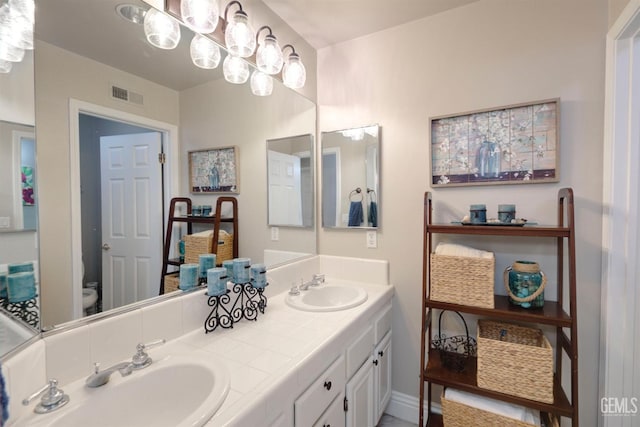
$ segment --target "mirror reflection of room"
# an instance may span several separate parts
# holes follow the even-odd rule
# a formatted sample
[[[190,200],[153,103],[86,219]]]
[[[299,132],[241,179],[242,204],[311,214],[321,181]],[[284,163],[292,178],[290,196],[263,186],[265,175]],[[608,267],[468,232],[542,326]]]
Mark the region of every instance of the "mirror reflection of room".
[[[368,126],[322,133],[322,219],[323,227],[332,228],[378,228],[380,224],[379,193],[379,186],[380,174],[379,168],[380,130],[378,125]]]

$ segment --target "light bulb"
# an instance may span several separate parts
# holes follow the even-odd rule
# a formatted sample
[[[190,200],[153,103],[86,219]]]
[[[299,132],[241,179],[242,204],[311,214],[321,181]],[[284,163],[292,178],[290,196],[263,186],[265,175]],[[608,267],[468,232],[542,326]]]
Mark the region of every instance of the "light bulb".
[[[268,34],[258,48],[256,55],[256,62],[258,69],[264,73],[272,75],[279,73],[283,66],[283,54],[275,36]]]
[[[221,56],[220,49],[213,41],[206,37],[199,34],[196,34],[193,38],[190,45],[190,52],[193,63],[200,68],[209,69],[215,69],[219,64]]]
[[[250,57],[254,52],[256,47],[255,34],[253,29],[249,23],[247,15],[244,11],[240,10],[234,13],[234,15],[229,22],[225,31],[225,44],[230,54],[239,57]]]
[[[306,71],[304,66],[298,54],[294,53],[289,55],[289,60],[284,64],[283,71],[283,83],[288,87],[292,89],[299,89],[303,87],[305,83],[306,79]]]
[[[144,24],[144,29],[147,39],[152,45],[162,49],[172,49],[176,47],[180,39],[180,30],[178,22],[164,13],[157,10],[158,9],[150,8],[145,15]]]
[[[181,0],[181,16],[186,26],[196,32],[207,34],[213,32],[217,26],[220,14],[217,2],[217,0]]]
[[[228,54],[224,61],[223,66],[223,73],[226,81],[236,84],[241,84],[245,83],[248,79],[249,75],[249,67],[246,61],[239,57]]]
[[[259,70],[255,70],[251,76],[251,81],[250,81],[252,93],[257,96],[269,96],[273,91],[273,81],[272,77],[264,73]]]

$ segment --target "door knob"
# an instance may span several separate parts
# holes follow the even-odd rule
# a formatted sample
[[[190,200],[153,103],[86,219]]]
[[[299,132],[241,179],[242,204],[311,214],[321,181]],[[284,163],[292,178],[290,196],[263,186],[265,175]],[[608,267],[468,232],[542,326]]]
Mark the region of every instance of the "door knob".
[[[105,250],[105,251],[110,250],[110,245],[106,243],[102,245],[102,249]]]

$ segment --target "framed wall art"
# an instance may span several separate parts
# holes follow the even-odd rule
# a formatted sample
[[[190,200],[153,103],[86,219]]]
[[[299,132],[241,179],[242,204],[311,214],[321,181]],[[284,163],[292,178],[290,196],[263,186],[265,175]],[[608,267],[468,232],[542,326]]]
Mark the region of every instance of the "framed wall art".
[[[444,116],[430,118],[431,176],[432,187],[559,182],[559,99],[547,100]]]
[[[194,151],[188,152],[189,164],[189,174],[190,192],[194,194],[217,193],[231,193],[235,194],[239,193],[238,170],[238,148],[233,146]]]

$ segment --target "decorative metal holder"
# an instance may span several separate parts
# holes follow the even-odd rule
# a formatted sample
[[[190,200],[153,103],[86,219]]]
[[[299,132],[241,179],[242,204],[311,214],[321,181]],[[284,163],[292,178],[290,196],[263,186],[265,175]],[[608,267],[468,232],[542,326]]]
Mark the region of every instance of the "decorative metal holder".
[[[15,317],[20,319],[34,328],[39,329],[39,308],[37,302],[37,298],[33,298],[28,300],[16,303],[11,303],[8,299],[0,298],[0,306]]]
[[[263,314],[267,305],[267,298],[264,294],[264,288],[256,288],[251,285],[251,281],[241,283],[233,283],[232,289],[225,292],[227,293],[217,296],[210,296],[208,300],[208,305],[213,308],[204,323],[205,333],[213,332],[218,326],[226,329],[233,328],[233,324],[243,319],[256,321],[259,313]]]

